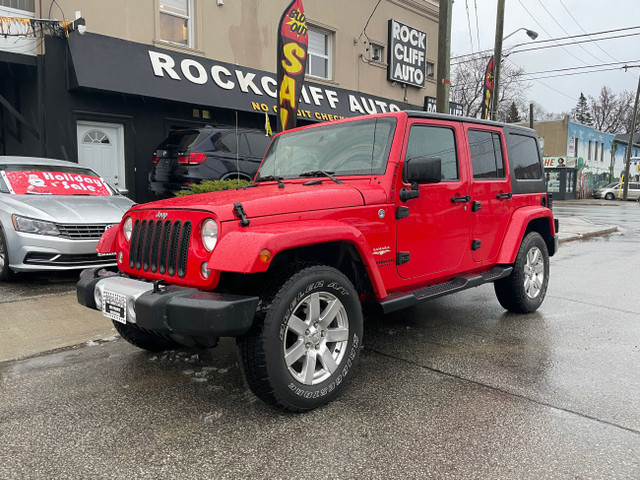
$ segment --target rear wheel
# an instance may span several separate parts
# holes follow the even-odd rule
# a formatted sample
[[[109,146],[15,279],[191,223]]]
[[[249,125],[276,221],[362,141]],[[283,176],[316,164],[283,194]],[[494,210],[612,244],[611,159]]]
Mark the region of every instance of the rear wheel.
[[[546,243],[538,232],[530,232],[523,239],[516,258],[511,275],[507,277],[494,282],[495,293],[501,305],[508,311],[518,313],[529,313],[535,311],[542,303],[546,294],[549,278],[549,256]]]
[[[154,333],[145,331],[130,323],[124,324],[117,321],[113,321],[113,325],[120,335],[124,339],[131,344],[139,348],[149,351],[156,352],[178,348],[180,345],[172,340],[163,337]]]
[[[362,331],[362,313],[358,294],[349,280],[339,271],[331,267],[319,265],[303,265],[287,269],[266,288],[257,311],[255,325],[249,333],[238,340],[243,371],[248,384],[253,393],[265,402],[284,409],[300,412],[318,407],[330,401],[338,395],[351,375],[360,350]]]
[[[15,277],[15,273],[10,269],[9,264],[9,260],[8,249],[3,229],[0,226],[0,281],[12,281]]]

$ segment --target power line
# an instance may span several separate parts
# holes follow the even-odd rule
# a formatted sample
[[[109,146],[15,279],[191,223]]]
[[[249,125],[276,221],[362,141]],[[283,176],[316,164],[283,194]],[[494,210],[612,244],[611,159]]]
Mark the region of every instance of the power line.
[[[480,49],[480,37],[479,20],[478,11],[477,0],[474,0],[475,20],[478,49]]]
[[[465,0],[465,5],[467,20],[469,36],[470,44],[472,52],[474,51],[473,42],[472,30],[471,26],[470,15],[469,11],[468,0]],[[480,48],[479,44],[478,43],[478,48]]]

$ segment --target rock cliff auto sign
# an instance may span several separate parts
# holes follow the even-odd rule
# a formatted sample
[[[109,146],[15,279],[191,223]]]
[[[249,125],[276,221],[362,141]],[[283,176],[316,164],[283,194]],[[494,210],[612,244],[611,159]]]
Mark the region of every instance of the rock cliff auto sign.
[[[285,10],[279,23],[277,76],[278,80],[278,103],[279,107],[278,124],[278,131],[282,131],[296,127],[298,104],[304,79],[307,56],[308,34],[302,0],[293,0]]]
[[[425,72],[427,45],[427,33],[418,30],[391,19],[388,25],[389,30],[388,69],[388,80],[411,85],[423,88],[425,85]]]

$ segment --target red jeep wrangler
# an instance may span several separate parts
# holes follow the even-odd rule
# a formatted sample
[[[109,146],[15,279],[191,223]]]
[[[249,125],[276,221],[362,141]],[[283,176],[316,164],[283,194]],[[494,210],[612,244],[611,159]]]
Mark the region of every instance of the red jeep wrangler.
[[[556,252],[558,225],[550,209],[536,133],[524,127],[421,112],[396,112],[304,127],[274,136],[253,184],[240,189],[165,200],[132,207],[119,225],[106,231],[97,247],[100,253],[116,253],[119,273],[93,269],[83,271],[77,289],[79,303],[110,316],[121,336],[137,347],[153,351],[173,348],[179,345],[214,347],[221,336],[236,337],[244,374],[252,391],[264,401],[296,412],[312,409],[334,399],[350,377],[362,344],[363,319],[362,306],[377,306],[384,314],[419,302],[493,281],[499,303],[510,312],[532,312],[540,306],[547,292],[550,256]]]

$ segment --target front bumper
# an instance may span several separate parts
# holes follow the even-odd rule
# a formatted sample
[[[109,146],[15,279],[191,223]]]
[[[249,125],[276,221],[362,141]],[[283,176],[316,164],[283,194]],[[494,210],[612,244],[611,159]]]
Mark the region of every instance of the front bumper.
[[[95,268],[82,271],[77,286],[77,297],[79,303],[90,308],[98,309],[94,295],[96,288],[126,295],[127,322],[163,335],[174,335],[198,337],[236,337],[245,334],[252,326],[258,302],[258,297],[206,292],[191,288],[171,286],[159,286],[149,282],[120,276],[115,273]]]

